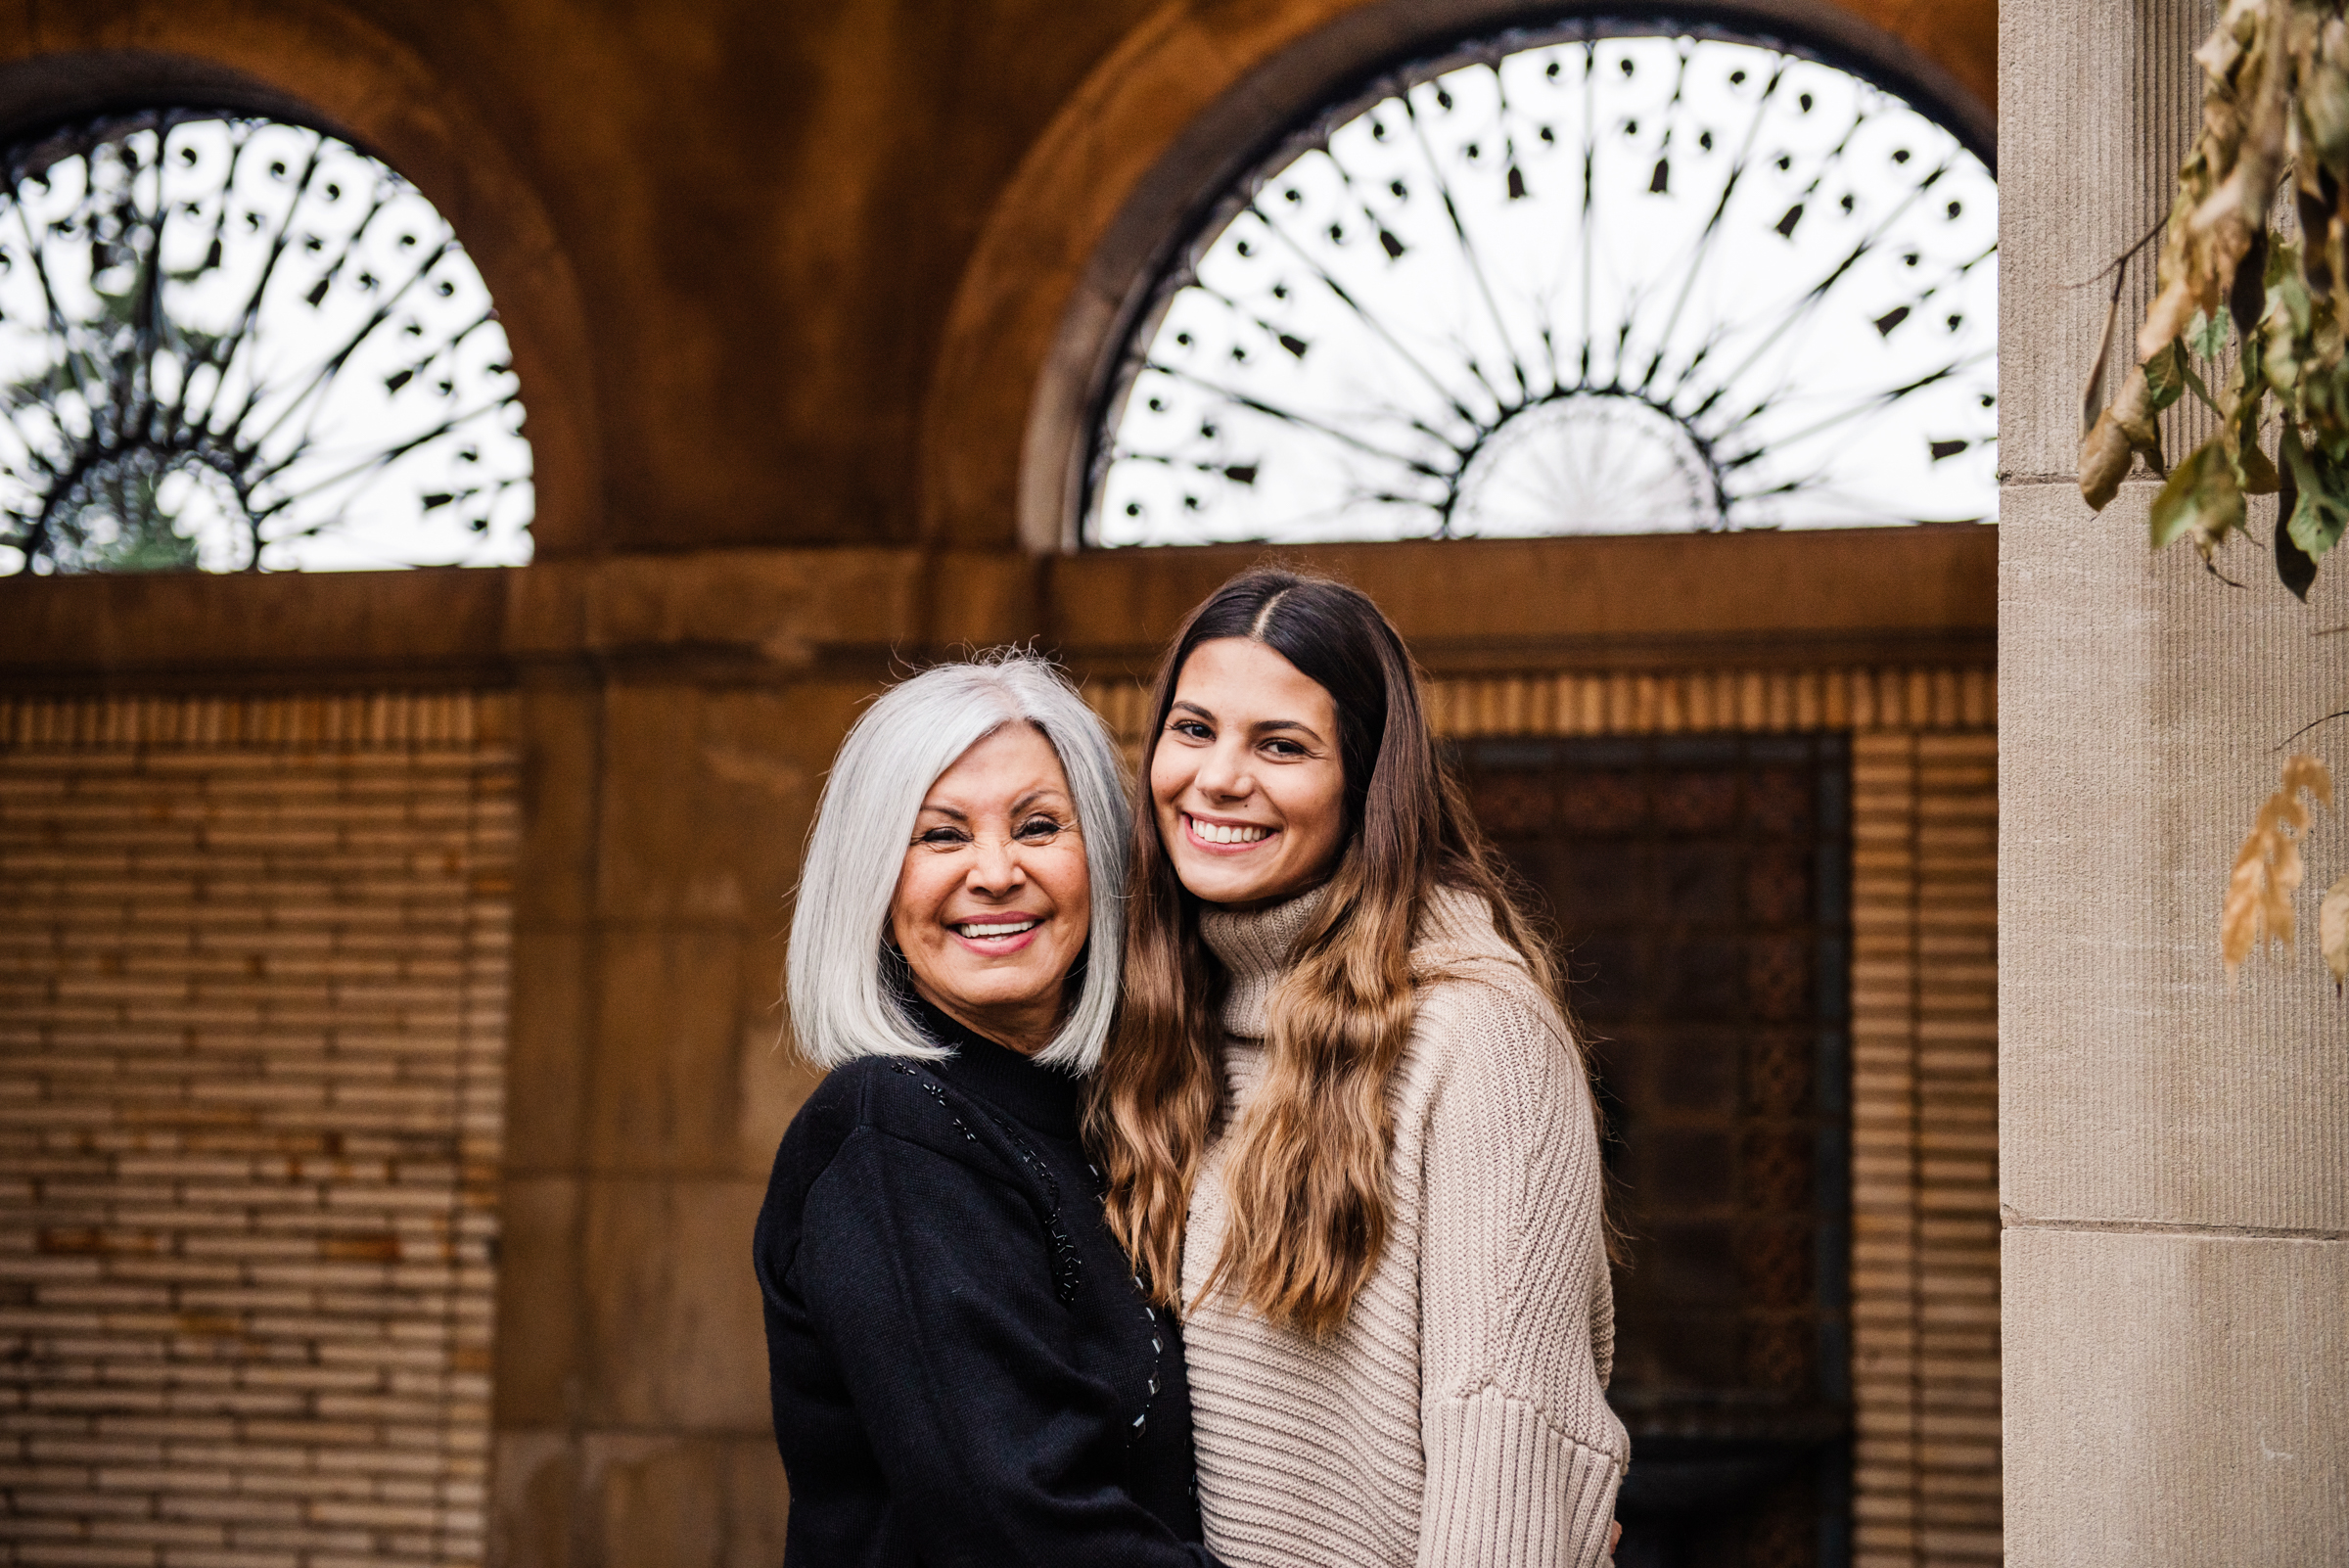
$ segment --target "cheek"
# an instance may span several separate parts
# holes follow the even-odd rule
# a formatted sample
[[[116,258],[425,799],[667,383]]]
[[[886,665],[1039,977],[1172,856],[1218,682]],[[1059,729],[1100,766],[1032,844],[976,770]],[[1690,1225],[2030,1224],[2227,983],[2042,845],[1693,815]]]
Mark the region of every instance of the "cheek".
[[[1149,781],[1153,803],[1162,808],[1171,808],[1173,803],[1189,781],[1194,769],[1185,766],[1183,756],[1162,745],[1153,755],[1150,765]]]
[[[1081,846],[1055,859],[1048,872],[1045,889],[1052,900],[1066,939],[1081,943],[1089,929],[1089,869]]]
[[[901,865],[890,911],[891,926],[902,944],[908,936],[917,936],[931,924],[948,882],[918,853],[910,853]]]
[[[1320,848],[1340,838],[1344,825],[1344,782],[1342,769],[1333,766],[1315,770],[1312,777],[1298,779],[1299,788],[1290,805],[1290,819],[1302,838]]]

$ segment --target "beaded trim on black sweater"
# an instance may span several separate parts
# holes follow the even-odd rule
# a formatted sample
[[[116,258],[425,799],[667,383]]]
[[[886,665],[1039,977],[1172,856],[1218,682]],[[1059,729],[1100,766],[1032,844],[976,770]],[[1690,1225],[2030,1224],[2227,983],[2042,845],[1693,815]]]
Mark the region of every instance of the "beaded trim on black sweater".
[[[1060,1222],[1061,1195],[1059,1186],[1049,1170],[1005,1118],[990,1111],[990,1116],[1027,1168],[1043,1185],[1048,1205],[1043,1223],[1052,1249],[1052,1276],[1055,1297],[1065,1305],[1074,1304],[1081,1284],[1082,1261],[1078,1246]],[[943,1110],[946,1111],[955,1130],[971,1142],[981,1141],[949,1104],[943,1086],[904,1062],[891,1062],[892,1069],[915,1079]],[[1158,1380],[1152,1378],[1152,1394]]]

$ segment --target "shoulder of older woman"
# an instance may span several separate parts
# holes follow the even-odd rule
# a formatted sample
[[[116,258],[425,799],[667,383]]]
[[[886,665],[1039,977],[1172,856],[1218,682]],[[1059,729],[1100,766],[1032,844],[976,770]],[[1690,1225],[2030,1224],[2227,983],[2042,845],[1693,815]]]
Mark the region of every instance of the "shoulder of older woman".
[[[759,1264],[762,1276],[789,1268],[790,1259],[768,1255],[773,1228],[763,1221],[768,1217],[798,1213],[809,1192],[854,1133],[864,1130],[927,1150],[990,1180],[1018,1185],[1019,1179],[994,1139],[980,1137],[924,1064],[896,1057],[871,1056],[856,1059],[829,1073],[797,1112],[776,1153],[761,1225]]]

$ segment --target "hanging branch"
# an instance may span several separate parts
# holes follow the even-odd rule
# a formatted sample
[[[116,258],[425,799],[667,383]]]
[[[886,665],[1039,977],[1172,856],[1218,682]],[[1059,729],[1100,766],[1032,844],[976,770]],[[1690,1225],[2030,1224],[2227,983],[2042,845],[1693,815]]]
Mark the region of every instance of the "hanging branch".
[[[2349,367],[2344,367],[2345,324],[2349,324],[2349,23],[2342,0],[2225,0],[2216,27],[2194,56],[2205,71],[2201,126],[2179,173],[2179,193],[2163,228],[2153,298],[2137,334],[2135,360],[2106,402],[2105,378],[2128,258],[2121,257],[2095,364],[2084,392],[2080,487],[2090,506],[2101,511],[2141,454],[2165,482],[2150,510],[2153,548],[2187,536],[2215,575],[2214,554],[2245,525],[2247,495],[2279,495],[2272,552],[2280,580],[2302,600],[2349,521]],[[2300,846],[2313,820],[2302,797],[2332,807],[2332,775],[2319,759],[2294,754],[2240,848],[2222,906],[2219,946],[2230,986],[2252,954],[2294,940],[2293,897],[2305,876]],[[2173,466],[2166,466],[2155,416],[2189,391],[2217,416],[2218,433]],[[2349,877],[2341,878],[2320,900],[2318,948],[2338,989],[2349,979]],[[2298,242],[2268,224],[2280,187],[2289,181]]]
[[[2166,482],[2151,510],[2152,545],[2189,537],[2207,567],[2230,534],[2245,529],[2246,495],[2280,494],[2273,557],[2280,580],[2302,599],[2349,522],[2349,372],[2344,369],[2344,326],[2349,313],[2349,27],[2339,0],[2228,0],[2217,25],[2195,56],[2206,73],[2201,127],[2184,164],[2157,265],[2156,293],[2136,337],[2137,359],[2105,405],[2102,382],[2118,300],[2117,287],[2085,401],[2080,488],[2093,508],[2105,506],[2140,454]],[[2155,416],[2191,390],[2219,419],[2219,434],[2171,468],[2165,464]],[[2299,243],[2270,230],[2265,217],[2288,178],[2298,219]],[[2237,348],[2229,367],[2219,361],[2231,340]]]

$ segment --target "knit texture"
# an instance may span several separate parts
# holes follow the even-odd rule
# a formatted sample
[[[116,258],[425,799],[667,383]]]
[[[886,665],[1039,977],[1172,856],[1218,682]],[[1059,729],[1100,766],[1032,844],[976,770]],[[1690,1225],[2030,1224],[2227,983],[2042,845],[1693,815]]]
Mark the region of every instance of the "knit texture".
[[[1601,1167],[1588,1084],[1563,1021],[1474,896],[1443,891],[1430,902],[1411,955],[1421,981],[1413,1032],[1389,1093],[1397,1133],[1389,1167],[1391,1222],[1386,1248],[1339,1335],[1325,1346],[1270,1325],[1221,1292],[1196,1305],[1186,1326],[1202,1506],[1209,1546],[1234,1568],[1497,1568],[1602,1564],[1629,1438],[1604,1399],[1613,1342],[1612,1299],[1601,1227]],[[1317,894],[1262,911],[1206,913],[1201,935],[1228,973],[1224,1058],[1232,1125],[1262,1081],[1267,1011]],[[1182,1270],[1186,1300],[1197,1298],[1223,1243],[1225,1135],[1209,1149],[1189,1213]]]

